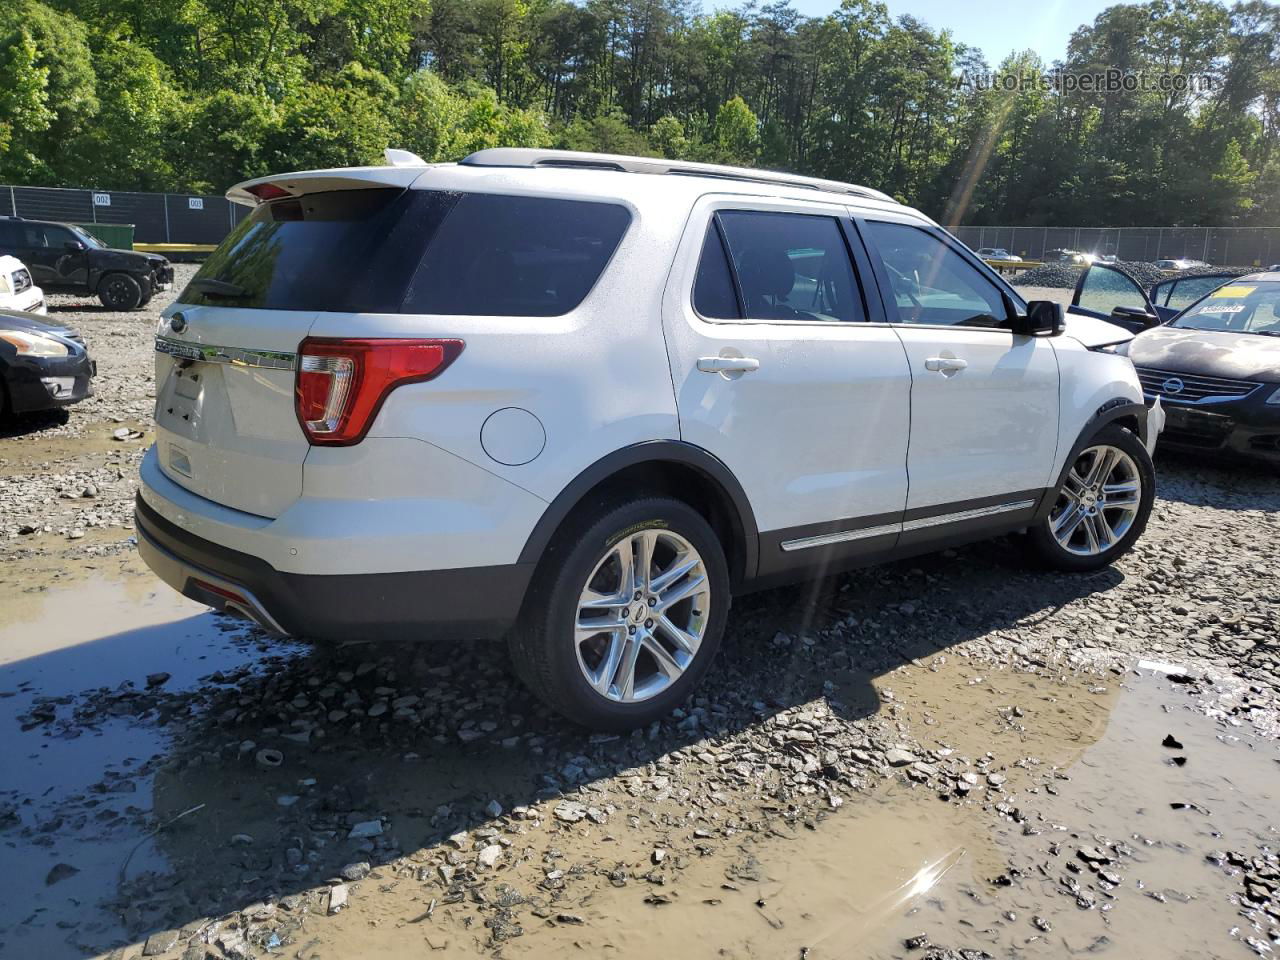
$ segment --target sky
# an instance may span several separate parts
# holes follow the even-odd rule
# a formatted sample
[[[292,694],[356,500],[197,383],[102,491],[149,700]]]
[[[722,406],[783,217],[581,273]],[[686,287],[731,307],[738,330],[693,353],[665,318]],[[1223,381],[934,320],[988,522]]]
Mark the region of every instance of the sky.
[[[1069,37],[1079,25],[1090,22],[1104,9],[1115,4],[1117,0],[1046,0],[1040,3],[1027,4],[1011,0],[886,0],[892,18],[910,14],[934,27],[950,29],[955,40],[982,50],[988,63],[994,68],[1008,53],[1030,48],[1038,53],[1047,64],[1064,57]],[[839,0],[793,0],[794,7],[805,16],[825,16],[838,6]],[[720,5],[704,2],[704,7],[709,8]]]

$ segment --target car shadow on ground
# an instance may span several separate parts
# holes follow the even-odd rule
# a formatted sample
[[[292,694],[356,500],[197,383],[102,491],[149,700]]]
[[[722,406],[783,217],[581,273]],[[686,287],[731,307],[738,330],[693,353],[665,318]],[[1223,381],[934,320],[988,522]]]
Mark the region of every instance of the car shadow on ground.
[[[69,422],[70,416],[68,409],[58,409],[0,416],[0,440],[9,439],[29,435],[64,426]]]
[[[818,791],[825,781],[856,782],[863,773],[849,751],[868,743],[864,723],[882,709],[874,678],[979,636],[1012,648],[1009,632],[1047,617],[1066,604],[1122,582],[1116,569],[1076,576],[1027,572],[1013,541],[1005,539],[735,600],[718,662],[694,697],[670,719],[626,736],[597,735],[570,725],[538,704],[511,675],[501,643],[354,645],[287,650],[253,630],[243,637],[244,659],[175,694],[139,682],[74,698],[70,710],[93,725],[96,711],[158,728],[172,739],[166,754],[136,769],[154,774],[154,808],[146,823],[173,870],[168,878],[123,869],[97,886],[131,939],[324,886],[352,861],[381,866],[442,842],[456,832],[494,825],[494,803],[507,812],[581,790],[589,797],[600,784],[627,771],[650,776],[697,745],[748,741],[781,764],[782,776],[794,783],[801,755],[769,744],[768,720],[790,709],[819,703],[831,733],[813,747],[829,756],[806,775]],[[44,654],[43,675],[60,676],[88,658],[139,657],[137,630]],[[176,648],[153,627],[146,636],[151,652],[137,672],[180,672],[165,662]],[[354,824],[377,822],[382,835],[364,839],[348,837]],[[766,787],[749,782],[721,786],[768,800]],[[83,931],[72,938],[82,947],[107,948]],[[77,815],[50,813],[45,823],[74,824]],[[12,689],[12,665],[0,669],[0,690]],[[86,813],[80,820],[90,840],[96,828]],[[879,740],[893,743],[887,723]]]

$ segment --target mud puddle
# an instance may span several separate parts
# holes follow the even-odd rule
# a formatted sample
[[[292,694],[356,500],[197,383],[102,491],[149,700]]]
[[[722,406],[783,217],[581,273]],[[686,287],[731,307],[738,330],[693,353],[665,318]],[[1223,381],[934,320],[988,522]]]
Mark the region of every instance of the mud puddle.
[[[7,596],[0,621],[0,728],[3,732],[3,762],[0,767],[0,841],[3,845],[4,885],[11,893],[0,899],[0,955],[51,958],[89,955],[99,944],[128,939],[117,915],[101,906],[122,882],[147,874],[167,873],[167,860],[149,837],[155,826],[152,819],[154,772],[173,745],[151,697],[178,695],[218,667],[252,662],[255,651],[238,626],[185,599],[152,578],[91,575],[74,586]],[[96,689],[114,690],[116,710],[90,716],[85,714],[85,694]]]
[[[947,875],[921,902],[896,921],[872,956],[907,957],[926,942],[998,957],[1092,956],[1193,958],[1272,955],[1280,930],[1273,878],[1254,888],[1256,900],[1248,899],[1246,883],[1254,869],[1274,877],[1275,852],[1280,843],[1280,753],[1274,740],[1260,740],[1210,719],[1183,686],[1158,672],[1142,670],[1128,674],[1102,737],[1065,771],[1012,797],[991,828],[990,837],[1006,864],[999,874]]]
[[[551,718],[511,684],[495,647],[379,649],[363,643],[328,651],[272,642],[129,572],[127,562],[115,573],[21,598],[0,623],[0,718],[7,748],[0,778],[0,836],[11,895],[0,900],[0,955],[59,957],[92,955],[182,957],[188,946],[213,958],[491,956],[500,957],[861,958],[931,956],[926,943],[993,956],[1244,957],[1276,931],[1276,743],[1252,739],[1211,685],[1142,672],[1077,673],[1048,666],[1029,674],[947,653],[872,675],[827,669],[816,696],[716,714],[694,704],[671,725],[619,738],[587,734]]]

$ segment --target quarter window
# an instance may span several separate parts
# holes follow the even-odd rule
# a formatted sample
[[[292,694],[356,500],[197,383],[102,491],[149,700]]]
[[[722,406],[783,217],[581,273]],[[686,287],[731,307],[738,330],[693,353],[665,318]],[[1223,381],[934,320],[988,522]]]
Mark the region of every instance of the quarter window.
[[[867,221],[868,234],[889,278],[900,323],[915,324],[999,327],[1007,321],[1007,312],[999,289],[973,265],[937,236],[917,227],[893,222]]]
[[[700,259],[694,290],[694,307],[701,316],[714,319],[741,319],[742,315],[727,257],[717,224],[713,221],[708,227]]]
[[[859,321],[867,318],[842,233],[835,217],[752,211],[720,211],[719,218],[737,276],[746,317],[753,320],[814,321]]]
[[[403,310],[409,313],[538,317],[563,315],[577,307],[594,285],[619,244],[631,218],[626,208],[617,204],[532,197],[470,194],[463,195],[440,225],[409,287]]]

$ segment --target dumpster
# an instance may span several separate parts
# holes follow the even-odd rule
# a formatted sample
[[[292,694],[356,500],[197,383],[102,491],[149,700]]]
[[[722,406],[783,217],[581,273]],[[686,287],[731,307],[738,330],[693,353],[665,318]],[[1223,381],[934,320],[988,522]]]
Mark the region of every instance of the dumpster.
[[[131,224],[81,223],[77,225],[100,240],[109,247],[117,249],[133,250],[135,225]]]

